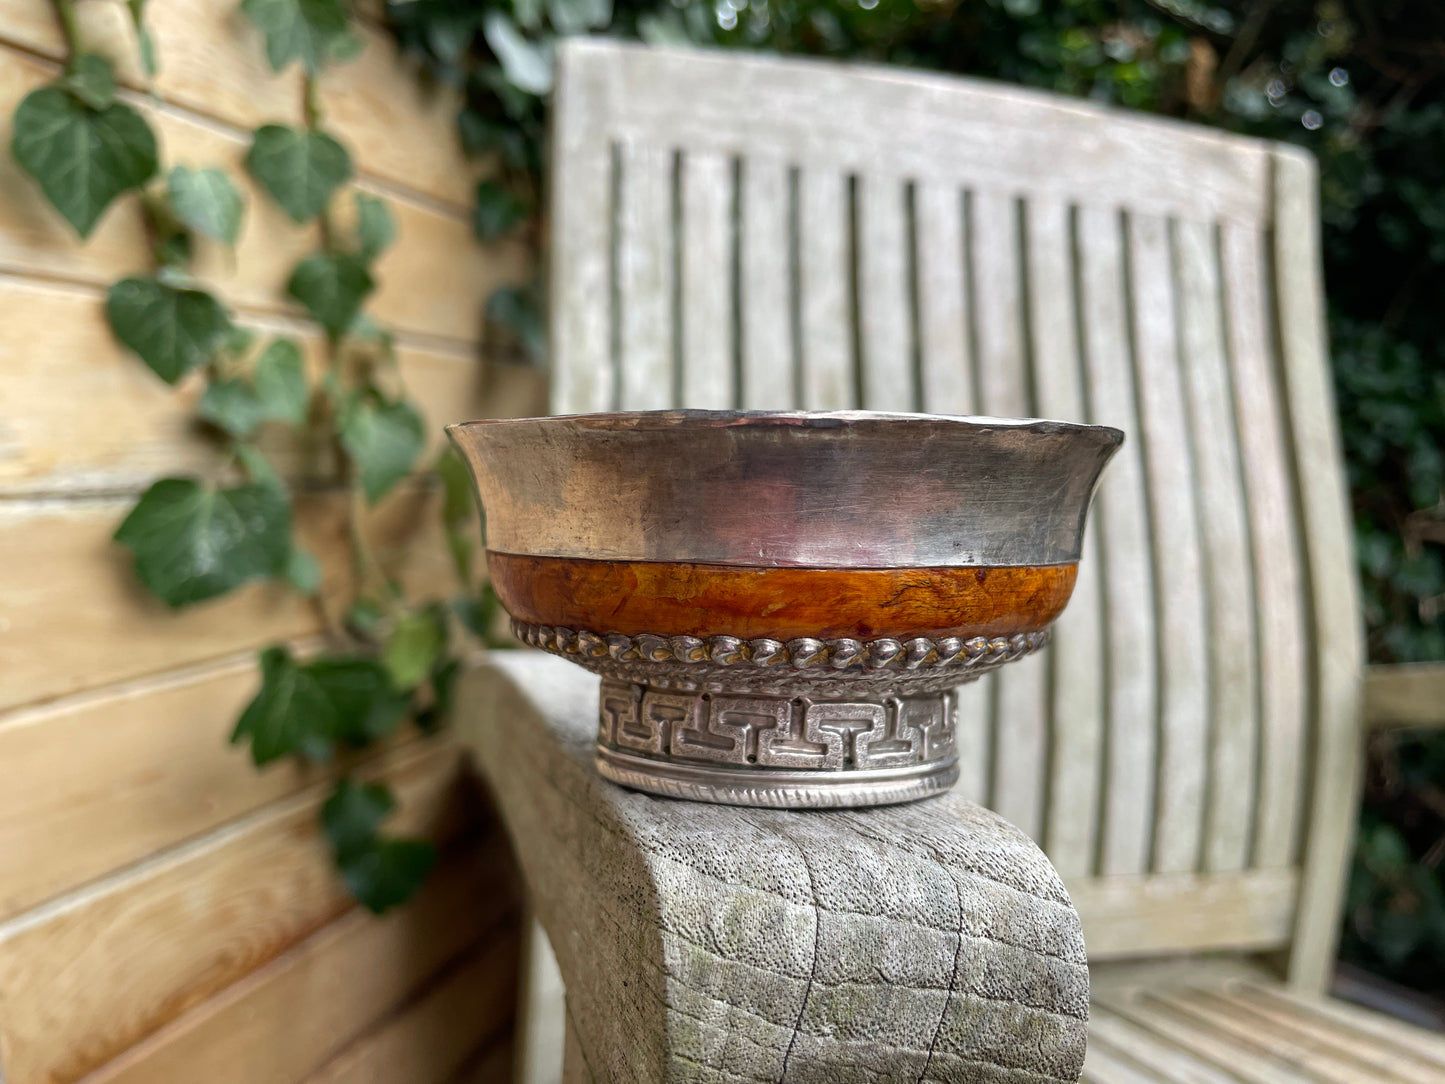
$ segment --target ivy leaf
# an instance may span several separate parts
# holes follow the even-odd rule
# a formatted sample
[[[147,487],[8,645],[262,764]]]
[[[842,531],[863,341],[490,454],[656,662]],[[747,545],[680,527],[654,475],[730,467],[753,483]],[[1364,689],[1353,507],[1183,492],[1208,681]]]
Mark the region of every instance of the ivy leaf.
[[[299,753],[317,762],[329,759],[331,752],[331,734],[335,728],[335,714],[326,693],[305,668],[297,666],[283,647],[271,647],[261,654],[262,685],[260,689],[239,718],[230,740],[233,745],[249,738],[252,760],[258,767],[283,756]]]
[[[552,86],[552,57],[550,48],[525,38],[515,24],[503,12],[492,10],[486,14],[483,26],[484,35],[510,83],[521,90],[534,95],[546,95]]]
[[[232,447],[242,468],[252,483],[269,488],[276,492],[284,499],[288,499],[288,491],[285,483],[279,474],[260,450],[255,445],[247,443],[239,443]]]
[[[425,882],[437,860],[437,849],[427,841],[407,839],[386,839],[379,841],[348,860],[339,861],[343,879],[352,895],[373,913],[380,914],[411,899]]]
[[[254,578],[282,573],[290,554],[291,510],[284,493],[260,483],[220,490],[188,478],[166,478],[152,484],[117,530],[114,539],[134,553],[138,578],[172,608],[218,596]]]
[[[528,289],[508,286],[496,288],[488,298],[486,313],[488,320],[510,331],[521,344],[528,357],[536,364],[542,364],[546,358],[546,333],[540,305],[534,292]]]
[[[339,338],[353,322],[365,297],[374,289],[375,284],[365,263],[358,257],[348,253],[318,252],[302,260],[295,269],[288,283],[288,292],[305,306],[312,317],[325,328],[333,340]]]
[[[348,403],[339,420],[340,441],[345,451],[359,467],[363,490],[368,501],[375,503],[410,472],[424,445],[423,421],[410,405],[403,401],[389,403],[361,400]]]
[[[116,337],[139,356],[167,383],[174,384],[188,371],[205,362],[222,343],[232,328],[226,312],[210,294],[200,290],[181,288],[152,279],[131,277],[114,284],[109,291],[106,306],[107,318]]]
[[[93,110],[105,110],[114,102],[116,90],[113,69],[109,59],[95,54],[83,54],[76,58],[70,69],[59,84],[79,101]]]
[[[178,165],[170,171],[167,188],[170,206],[178,220],[194,232],[234,245],[238,235],[244,207],[242,197],[224,171],[212,168],[193,170]]]
[[[264,33],[268,61],[274,71],[281,71],[294,59],[300,58],[308,74],[317,73],[325,62],[342,58],[347,48],[346,39],[355,39],[348,29],[346,11],[340,0],[242,0],[241,11]]]
[[[197,409],[202,417],[231,435],[244,438],[252,434],[263,419],[263,412],[260,404],[250,386],[241,380],[226,380],[209,383]]]
[[[383,651],[382,662],[395,687],[402,690],[411,690],[421,683],[431,671],[446,646],[446,630],[442,612],[437,608],[430,607],[424,610],[407,614],[398,620]]]
[[[301,593],[309,597],[318,594],[322,581],[322,571],[319,561],[310,551],[294,543],[288,558],[285,573],[286,579]]]
[[[154,134],[140,114],[123,103],[113,103],[103,109],[92,109],[66,91],[53,86],[32,91],[21,103],[14,116],[12,150],[17,161],[38,182],[49,200],[83,238],[87,237],[104,211],[119,194],[144,185],[157,171],[158,153]]]
[[[475,192],[475,203],[473,217],[474,230],[479,240],[488,241],[497,239],[510,232],[527,217],[530,207],[528,202],[502,185],[492,180],[485,180],[478,183]]]
[[[393,242],[396,234],[394,222],[385,201],[358,191],[356,195],[358,245],[360,258],[368,264]]]
[[[385,615],[382,606],[371,598],[360,598],[351,607],[346,617],[347,626],[363,638],[370,638],[377,628]]]
[[[340,143],[321,132],[300,130],[273,124],[263,126],[255,131],[246,162],[249,170],[293,220],[299,223],[313,219],[324,209],[335,189],[353,175],[350,155]]]
[[[380,824],[395,810],[395,800],[389,788],[379,783],[359,784],[350,779],[342,779],[321,808],[321,822],[340,860],[344,861],[374,847]]]
[[[295,425],[302,425],[306,420],[310,398],[301,351],[293,340],[281,338],[270,342],[257,361],[253,379],[257,404],[264,419],[286,422]]]
[[[338,738],[359,746],[388,736],[396,731],[408,709],[407,698],[393,686],[385,668],[373,658],[321,658],[307,669],[326,692],[336,713]]]

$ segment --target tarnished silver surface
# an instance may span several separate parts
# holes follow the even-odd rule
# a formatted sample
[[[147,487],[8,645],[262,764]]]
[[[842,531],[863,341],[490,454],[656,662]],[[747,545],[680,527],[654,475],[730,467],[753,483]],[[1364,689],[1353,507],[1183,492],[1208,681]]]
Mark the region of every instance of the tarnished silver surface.
[[[859,412],[791,413],[666,411],[471,422],[447,429],[473,473],[486,514],[488,548],[515,554],[610,560],[700,562],[738,565],[849,568],[1046,565],[1073,562],[1079,558],[1083,522],[1098,475],[1124,437],[1117,429],[1066,423]]]
[[[916,696],[818,700],[803,696],[680,692],[608,679],[602,683],[599,700],[598,769],[605,776],[627,785],[665,795],[743,805],[795,807],[874,805],[915,799],[948,787],[957,779],[955,696],[951,690]]]
[[[572,660],[605,678],[687,692],[716,692],[740,690],[766,695],[865,696],[933,694],[969,681],[1045,646],[1051,637],[1051,629],[1008,637],[879,639],[868,641],[849,639],[742,640],[731,636],[714,636],[705,640],[691,636],[627,635],[530,624],[513,619],[512,630],[523,643]]]

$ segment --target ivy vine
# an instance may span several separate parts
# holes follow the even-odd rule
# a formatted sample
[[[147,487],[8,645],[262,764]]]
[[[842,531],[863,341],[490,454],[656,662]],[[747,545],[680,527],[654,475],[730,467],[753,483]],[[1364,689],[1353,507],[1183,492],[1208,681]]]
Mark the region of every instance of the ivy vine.
[[[299,62],[303,70],[304,125],[265,124],[254,131],[244,166],[268,197],[298,224],[316,224],[321,244],[295,265],[285,289],[323,332],[324,362],[320,376],[309,374],[302,345],[287,336],[260,336],[238,323],[224,301],[193,276],[193,258],[201,243],[235,246],[245,213],[243,196],[224,168],[164,167],[151,124],[117,83],[111,59],[85,49],[72,0],[51,0],[69,53],[61,76],[23,99],[14,116],[13,156],[83,240],[120,195],[136,192],[154,268],[111,285],[104,308],[112,334],[165,384],[202,379],[198,418],[224,454],[213,473],[159,479],[146,490],[115,532],[115,542],[131,552],[139,581],[172,609],[196,605],[263,578],[284,581],[315,604],[328,630],[328,651],[301,659],[279,645],[260,654],[261,686],[235,725],[232,742],[247,745],[258,767],[286,757],[324,764],[389,737],[410,721],[429,731],[443,720],[457,667],[450,614],[484,640],[495,612],[495,598],[475,581],[468,527],[474,512],[464,467],[444,456],[434,473],[444,490],[444,527],[461,588],[452,605],[413,602],[377,562],[366,534],[365,511],[417,473],[427,427],[402,386],[391,336],[365,314],[376,259],[395,239],[396,227],[385,202],[352,187],[355,168],[346,147],[327,131],[317,83],[324,68],[354,58],[362,47],[341,0],[242,0],[240,11],[262,31],[269,66],[278,73]],[[411,897],[437,859],[433,844],[383,831],[396,800],[385,785],[341,774],[320,815],[345,884],[360,902],[378,913]],[[352,569],[350,597],[338,613],[322,598],[322,564],[294,536],[296,487],[273,465],[258,438],[272,429],[294,429],[308,445],[332,450],[321,499],[345,499]],[[141,0],[127,0],[148,78],[158,70]],[[335,207],[349,195],[355,213],[342,229]]]

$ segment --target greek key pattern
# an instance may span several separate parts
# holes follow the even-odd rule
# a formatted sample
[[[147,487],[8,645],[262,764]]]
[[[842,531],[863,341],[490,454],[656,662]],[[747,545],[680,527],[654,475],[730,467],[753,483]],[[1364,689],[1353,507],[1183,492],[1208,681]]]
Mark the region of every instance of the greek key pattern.
[[[599,700],[599,746],[640,756],[747,769],[779,769],[827,772],[904,768],[951,759],[955,754],[955,695],[951,690],[924,696],[847,701],[734,694],[686,694],[613,680],[603,680]]]

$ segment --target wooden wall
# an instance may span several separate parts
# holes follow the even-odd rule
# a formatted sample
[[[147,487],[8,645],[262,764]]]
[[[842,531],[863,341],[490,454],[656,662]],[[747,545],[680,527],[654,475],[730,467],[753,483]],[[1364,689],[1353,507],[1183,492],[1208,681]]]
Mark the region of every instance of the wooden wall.
[[[403,803],[397,828],[432,834],[448,846],[442,869],[419,901],[380,921],[356,909],[339,886],[315,823],[327,778],[283,763],[259,774],[225,739],[255,684],[254,649],[276,639],[311,646],[320,630],[314,610],[276,586],[260,585],[174,615],[141,591],[111,534],[139,491],[159,476],[206,467],[215,453],[192,427],[196,385],[172,391],[111,341],[101,313],[106,284],[148,261],[135,203],[117,204],[83,246],[9,157],[10,119],[23,94],[57,74],[62,41],[47,0],[0,0],[0,316],[0,1078],[7,1084],[98,1082],[485,1081],[503,1078],[515,981],[515,899],[505,847],[479,805],[450,739],[399,739],[360,768],[391,781]],[[362,58],[323,77],[328,125],[354,152],[364,189],[388,199],[400,240],[381,260],[371,312],[397,333],[403,372],[433,431],[459,417],[541,412],[545,393],[537,376],[479,361],[480,308],[492,286],[524,275],[525,251],[513,245],[478,246],[467,225],[475,169],[462,160],[452,134],[453,103],[426,91],[373,26]],[[122,3],[80,4],[87,44],[111,56],[158,131],[166,164],[223,165],[241,182],[249,128],[264,121],[301,123],[299,69],[278,77],[265,68],[261,42],[228,0],[163,0],[148,7],[163,72],[145,98]],[[206,251],[202,271],[247,325],[316,340],[282,291],[291,265],[318,240],[313,229],[294,226],[250,186],[245,232],[235,253]],[[446,591],[451,577],[435,528],[435,495],[414,484],[388,501],[369,524],[381,552],[416,590]],[[319,495],[298,512],[304,540],[337,566],[346,549],[338,501]]]

